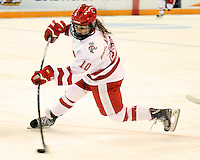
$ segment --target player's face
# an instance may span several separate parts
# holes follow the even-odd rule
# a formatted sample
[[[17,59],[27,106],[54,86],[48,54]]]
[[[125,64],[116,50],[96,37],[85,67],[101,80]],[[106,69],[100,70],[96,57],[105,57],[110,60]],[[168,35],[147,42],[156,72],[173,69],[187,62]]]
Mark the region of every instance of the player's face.
[[[74,24],[74,28],[75,28],[77,34],[80,35],[86,35],[90,32],[90,28],[91,29],[89,25],[80,25]]]

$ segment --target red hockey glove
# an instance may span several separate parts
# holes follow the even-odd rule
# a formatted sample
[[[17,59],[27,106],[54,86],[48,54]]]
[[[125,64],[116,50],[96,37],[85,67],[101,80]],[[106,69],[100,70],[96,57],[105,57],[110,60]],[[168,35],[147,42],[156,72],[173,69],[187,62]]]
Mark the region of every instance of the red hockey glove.
[[[54,19],[52,22],[47,28],[44,35],[45,40],[48,41],[48,38],[51,37],[51,39],[50,43],[56,42],[54,41],[59,37],[60,33],[64,33],[65,32],[67,28],[66,24],[62,21],[58,22],[54,22],[56,21]]]
[[[44,84],[48,81],[50,81],[54,79],[54,72],[51,66],[49,65],[43,68],[43,69],[39,71],[35,71],[34,75],[32,76],[31,81],[36,85],[40,84],[40,85]]]

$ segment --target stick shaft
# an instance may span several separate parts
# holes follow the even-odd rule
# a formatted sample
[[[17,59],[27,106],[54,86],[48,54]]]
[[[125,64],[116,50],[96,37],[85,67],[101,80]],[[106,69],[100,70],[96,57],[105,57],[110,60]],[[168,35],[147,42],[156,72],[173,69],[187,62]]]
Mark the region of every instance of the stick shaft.
[[[40,126],[40,130],[42,142],[44,149],[46,149],[46,146],[44,140],[43,132],[41,119],[40,104],[40,83],[38,84],[37,93],[37,101],[38,111],[38,115]],[[47,51],[51,38],[49,38],[45,48],[41,64],[40,69],[41,71],[43,67],[43,66]]]
[[[48,38],[48,41],[45,48],[42,60],[40,68],[40,70],[42,70],[44,62],[46,55],[49,45],[51,38]]]

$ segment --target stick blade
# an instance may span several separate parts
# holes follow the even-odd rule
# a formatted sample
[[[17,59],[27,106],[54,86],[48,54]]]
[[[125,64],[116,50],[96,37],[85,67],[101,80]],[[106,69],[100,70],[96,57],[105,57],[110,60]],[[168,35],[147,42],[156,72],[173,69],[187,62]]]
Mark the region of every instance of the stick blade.
[[[38,153],[47,153],[47,146],[45,144],[44,148],[38,149],[37,150]]]
[[[186,99],[191,102],[196,104],[200,104],[200,99],[194,97],[190,95],[188,95],[187,94]]]
[[[40,153],[45,153],[47,151],[44,149],[37,149],[37,152]]]

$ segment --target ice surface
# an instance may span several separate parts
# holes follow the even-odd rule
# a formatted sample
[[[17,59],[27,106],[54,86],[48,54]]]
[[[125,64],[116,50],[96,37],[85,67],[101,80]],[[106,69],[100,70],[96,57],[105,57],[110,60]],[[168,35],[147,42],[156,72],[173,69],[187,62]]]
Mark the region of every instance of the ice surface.
[[[130,122],[121,124],[117,123],[106,117],[100,115],[93,98],[91,94],[89,94],[78,102],[70,111],[58,119],[54,127],[44,130],[44,134],[45,142],[48,146],[48,153],[44,154],[38,154],[35,150],[42,147],[39,130],[27,130],[30,120],[37,117],[37,87],[31,83],[30,78],[34,71],[39,69],[42,57],[46,43],[43,38],[44,31],[53,19],[66,21],[67,24],[71,20],[65,17],[53,18],[44,18],[0,19],[0,90],[0,154],[1,160],[104,160],[188,160],[199,160],[200,154],[200,106],[192,103],[186,100],[185,96],[189,94],[200,98],[200,15],[166,15],[162,18],[158,19],[154,16],[127,16],[103,17],[106,26],[113,32],[112,36],[115,42],[126,72],[126,76],[122,86],[122,91],[124,104],[128,106],[135,105],[140,105],[148,107],[161,107],[181,108],[181,113],[178,126],[174,133],[167,133],[163,131],[163,126],[158,122],[150,132],[151,122],[147,121],[137,122]],[[45,61],[45,65],[50,64],[55,67],[69,66],[73,60],[73,56],[71,50],[71,39],[62,35],[55,43],[50,45],[47,54]],[[41,86],[41,111],[43,115],[46,108],[51,108],[62,95],[66,87],[58,87],[52,82]]]

